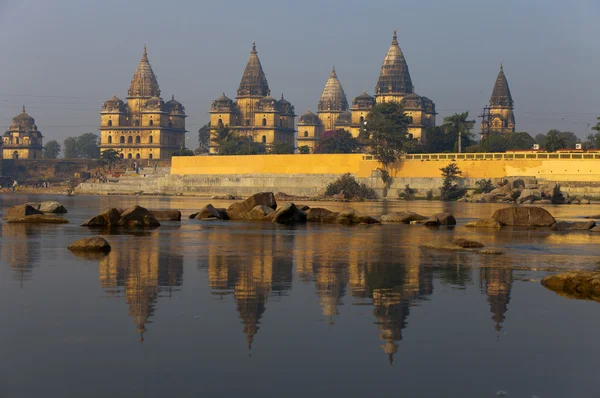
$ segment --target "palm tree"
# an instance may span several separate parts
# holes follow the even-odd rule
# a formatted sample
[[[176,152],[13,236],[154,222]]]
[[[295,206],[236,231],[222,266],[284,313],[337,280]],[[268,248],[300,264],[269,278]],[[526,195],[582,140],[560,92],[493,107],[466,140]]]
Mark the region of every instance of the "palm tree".
[[[453,115],[444,118],[444,123],[442,127],[446,134],[450,134],[457,137],[457,141],[458,151],[460,154],[462,151],[462,141],[463,137],[470,141],[472,137],[471,130],[476,122],[467,120],[469,115],[468,111],[463,113],[456,113]]]

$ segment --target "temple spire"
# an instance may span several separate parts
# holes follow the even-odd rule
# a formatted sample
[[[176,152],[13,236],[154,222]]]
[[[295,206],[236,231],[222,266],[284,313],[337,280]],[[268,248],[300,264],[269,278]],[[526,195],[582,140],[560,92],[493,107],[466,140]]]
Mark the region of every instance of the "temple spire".
[[[514,105],[508,82],[503,70],[503,65],[501,62],[500,66],[500,70],[496,80],[490,100],[490,106],[506,106],[511,107]]]
[[[253,41],[251,52],[238,89],[238,97],[253,96],[258,96],[263,97],[269,95],[270,90],[269,89],[267,80],[261,64],[257,54],[256,43]]]
[[[403,95],[413,93],[414,89],[407,64],[404,56],[398,44],[396,30],[394,30],[393,40],[384,59],[381,69],[380,75],[375,90],[375,95]]]
[[[398,46],[399,44],[397,38],[397,32],[395,28],[393,34],[392,46]]]
[[[133,76],[128,93],[129,97],[160,97],[160,91],[157,80],[148,59],[147,50],[146,46],[144,46],[143,54],[140,62]]]
[[[25,106],[24,104],[22,107],[22,113],[26,113]]]
[[[344,111],[348,110],[349,106],[345,93],[339,80],[334,65],[329,77],[323,89],[318,106],[318,112],[329,111]]]

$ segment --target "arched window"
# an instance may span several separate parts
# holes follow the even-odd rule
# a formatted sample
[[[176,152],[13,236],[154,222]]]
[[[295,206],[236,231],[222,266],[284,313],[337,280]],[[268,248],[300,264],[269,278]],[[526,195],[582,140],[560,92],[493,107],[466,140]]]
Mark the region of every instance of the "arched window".
[[[29,139],[30,138],[26,137],[24,139],[24,144],[27,144],[25,145],[29,144]]]
[[[172,128],[172,121],[169,121],[168,126],[170,128]]]
[[[135,142],[136,144],[140,144],[141,143],[141,139],[140,136],[136,136],[135,138]]]
[[[362,116],[360,116],[360,124],[362,125],[364,122],[364,117]]]
[[[112,126],[113,124],[112,125],[112,120],[108,120],[108,126]]]
[[[109,144],[112,143],[112,136],[108,136],[108,142]]]
[[[266,143],[267,142],[267,138],[264,134],[262,137],[262,143]]]
[[[14,159],[18,159],[19,157],[19,155],[17,151],[14,151],[12,155],[13,160]]]
[[[153,156],[150,152],[149,157],[149,159],[152,160],[153,158]]]
[[[127,157],[128,159],[132,159],[132,155],[130,152]]]
[[[218,121],[218,127],[223,127],[223,123],[221,117]]]
[[[123,144],[125,143],[125,138],[126,137],[122,136],[120,138],[120,143]]]
[[[308,137],[309,133],[308,135],[308,131],[305,131],[304,133],[304,137]]]
[[[153,126],[153,121],[151,118],[149,121],[149,126]]]
[[[136,159],[140,159],[140,153],[137,153],[135,157]]]
[[[262,126],[267,126],[267,122],[266,118],[263,118],[262,121]]]
[[[149,136],[149,143],[152,144],[153,142],[153,137],[151,136]]]
[[[127,139],[127,143],[131,144],[132,142],[133,144],[133,137],[131,136],[130,135]]]
[[[124,158],[124,154],[122,153],[121,152],[119,156],[122,160]]]

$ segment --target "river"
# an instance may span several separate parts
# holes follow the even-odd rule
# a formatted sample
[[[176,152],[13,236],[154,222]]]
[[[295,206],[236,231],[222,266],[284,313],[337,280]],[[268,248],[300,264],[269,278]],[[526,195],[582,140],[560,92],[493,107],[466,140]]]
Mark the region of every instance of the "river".
[[[209,201],[186,197],[127,197],[0,195],[0,207],[4,213],[8,207],[28,201],[59,200],[69,209],[67,225],[38,225],[0,224],[0,397],[205,397],[243,395],[247,397],[368,397],[378,395],[416,397],[495,397],[506,393],[511,397],[589,397],[597,395],[597,356],[600,304],[563,298],[540,286],[539,279],[559,269],[595,269],[598,265],[600,233],[558,233],[540,230],[473,230],[462,227],[470,219],[486,217],[502,205],[428,202],[319,203],[333,210],[351,206],[372,216],[408,209],[427,215],[444,209],[458,217],[458,227],[433,229],[417,225],[354,226],[320,225],[285,226],[258,222],[203,222],[186,218]],[[100,233],[79,226],[84,220],[110,207],[125,208],[134,204],[152,208],[176,208],[184,214],[183,222],[163,222],[161,227],[149,231],[101,233],[114,248],[108,255],[79,257],[65,249],[73,240]],[[465,253],[441,253],[418,248],[421,243],[449,241],[458,236],[477,240],[490,247],[506,249],[507,254],[494,256]],[[569,219],[600,213],[600,205],[547,207],[556,218]],[[218,207],[231,203],[212,201]]]

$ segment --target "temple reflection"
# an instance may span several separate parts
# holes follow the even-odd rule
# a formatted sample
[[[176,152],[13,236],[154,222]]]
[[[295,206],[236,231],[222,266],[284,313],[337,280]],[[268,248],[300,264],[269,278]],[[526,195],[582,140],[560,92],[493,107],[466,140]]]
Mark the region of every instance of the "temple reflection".
[[[0,248],[2,263],[7,265],[11,268],[13,280],[19,282],[22,288],[24,283],[32,279],[34,266],[40,263],[41,257],[41,244],[40,240],[43,229],[38,226],[19,223],[2,223],[2,242]]]
[[[511,293],[513,278],[513,270],[510,268],[494,268],[484,267],[480,269],[480,285],[482,293],[486,295],[492,314],[491,318],[494,322],[494,326],[497,333],[498,338],[503,327],[503,323],[505,319],[505,315],[507,311]]]
[[[151,323],[159,297],[169,297],[182,285],[183,271],[183,255],[168,253],[168,248],[172,245],[176,235],[171,235],[160,237],[157,232],[149,237],[149,241],[145,239],[143,247],[139,247],[141,240],[131,239],[125,241],[117,247],[113,247],[112,251],[100,261],[99,272],[101,286],[108,295],[114,297],[124,297],[129,307],[128,315],[132,318],[140,337],[140,341],[144,342],[144,334],[147,330],[147,325]]]

